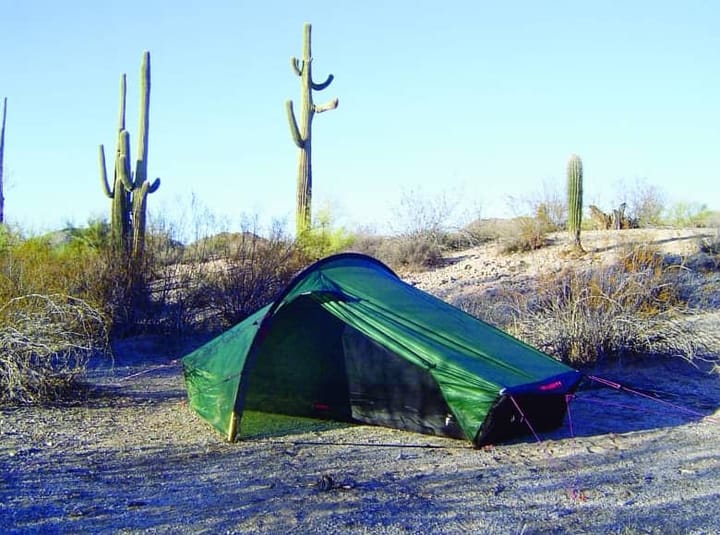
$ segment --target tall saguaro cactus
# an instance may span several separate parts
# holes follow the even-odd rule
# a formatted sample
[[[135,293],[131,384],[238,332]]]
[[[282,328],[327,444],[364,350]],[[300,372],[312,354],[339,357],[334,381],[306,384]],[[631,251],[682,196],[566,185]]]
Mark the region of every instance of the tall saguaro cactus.
[[[108,179],[105,160],[104,145],[99,146],[101,182],[105,193],[112,201],[111,210],[111,233],[114,246],[123,251],[129,252],[134,259],[140,258],[144,250],[146,219],[147,195],[156,191],[161,183],[158,177],[151,184],[147,179],[150,85],[150,54],[146,51],[143,56],[141,68],[140,114],[138,138],[138,153],[134,174],[131,170],[130,136],[125,127],[126,89],[126,74],[121,76],[117,147],[112,188]]]
[[[3,98],[3,107],[2,126],[0,130],[0,224],[4,223],[4,183],[3,179],[4,159],[5,133],[6,119],[7,97]]]
[[[303,54],[302,59],[291,57],[291,65],[295,73],[301,80],[301,113],[299,126],[295,116],[292,100],[286,101],[286,109],[292,137],[299,150],[297,192],[296,219],[297,236],[299,236],[311,226],[312,173],[311,154],[312,122],[314,115],[337,108],[339,102],[337,98],[322,105],[315,105],[313,101],[312,90],[319,91],[327,88],[334,78],[331,73],[323,83],[315,83],[312,78],[311,29],[311,24],[306,23],[304,27]]]
[[[568,229],[575,248],[581,251],[582,249],[580,238],[582,218],[583,195],[583,171],[582,162],[579,156],[572,154],[567,164],[568,196]]]

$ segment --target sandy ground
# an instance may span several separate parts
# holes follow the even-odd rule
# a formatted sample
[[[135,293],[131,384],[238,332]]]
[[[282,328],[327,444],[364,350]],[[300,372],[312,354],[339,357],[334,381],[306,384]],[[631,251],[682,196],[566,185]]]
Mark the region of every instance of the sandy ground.
[[[228,444],[188,409],[178,357],[185,352],[162,340],[144,339],[119,347],[113,367],[106,363],[92,371],[87,400],[71,406],[0,409],[0,530],[6,533],[456,533],[522,534],[539,533],[686,533],[707,534],[720,532],[716,509],[720,487],[720,379],[679,360],[614,363],[587,372],[623,383],[662,402],[587,382],[571,405],[571,421],[552,434],[479,450],[464,442],[366,426],[345,426],[296,434],[287,433]],[[481,268],[451,260],[445,270],[415,276],[417,285],[431,285],[433,280],[450,280],[454,269],[468,275]],[[486,261],[488,256],[477,250],[460,255],[465,263]],[[457,274],[455,290],[470,285]],[[715,329],[718,320],[711,320],[702,328]],[[498,283],[485,275],[484,285]]]

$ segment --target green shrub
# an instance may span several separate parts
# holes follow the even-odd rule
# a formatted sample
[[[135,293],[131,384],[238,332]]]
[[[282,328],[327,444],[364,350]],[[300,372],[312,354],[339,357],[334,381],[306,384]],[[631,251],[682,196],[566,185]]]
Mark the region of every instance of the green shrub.
[[[97,280],[96,273],[101,262],[102,254],[93,249],[68,245],[52,245],[48,238],[36,237],[18,242],[0,251],[0,300],[6,302],[13,298],[31,294],[60,294],[73,296],[88,301],[95,306],[103,307],[103,290],[94,284]]]
[[[102,250],[110,246],[110,225],[106,220],[100,219],[91,219],[88,223],[86,227],[80,227],[68,226],[67,231],[70,238],[70,245],[79,249],[86,248],[97,250]]]
[[[702,205],[695,203],[674,203],[663,215],[663,224],[676,228],[701,228],[710,226],[713,213],[706,205]]]
[[[315,218],[311,227],[300,235],[297,240],[297,245],[300,251],[310,260],[317,260],[338,253],[348,250],[352,246],[356,237],[341,227],[335,227],[332,215],[327,208],[319,211]]]

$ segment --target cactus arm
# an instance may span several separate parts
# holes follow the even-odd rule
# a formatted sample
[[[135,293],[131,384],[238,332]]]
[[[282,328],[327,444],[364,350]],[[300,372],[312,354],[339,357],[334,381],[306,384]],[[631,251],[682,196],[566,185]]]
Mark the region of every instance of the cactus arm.
[[[320,83],[316,83],[311,81],[311,86],[313,90],[317,90],[318,91],[323,90],[328,87],[333,80],[334,80],[334,76],[330,73],[327,78],[324,82]]]
[[[132,172],[130,166],[129,139],[129,132],[123,130],[120,135],[120,150],[117,156],[117,176],[122,182],[123,187],[129,192],[133,190],[134,186]]]
[[[302,137],[299,130],[294,112],[292,100],[286,100],[286,108],[291,134],[296,145],[301,149],[305,147],[305,142]]]
[[[301,77],[303,72],[304,64],[301,68],[301,61],[295,57],[293,57],[295,56],[291,57],[291,66],[296,74],[297,76]]]
[[[126,192],[132,191],[132,178],[130,168],[127,157],[124,155],[120,155],[117,160],[117,177],[121,183],[116,183],[116,186],[121,185]]]
[[[314,112],[319,114],[327,111],[332,110],[337,108],[339,104],[339,99],[335,97],[335,99],[331,101],[321,105],[314,105]]]
[[[101,184],[105,193],[108,198],[113,198],[113,191],[110,187],[107,176],[106,163],[104,150],[104,146],[101,144],[99,147],[99,166],[101,178]]]
[[[149,117],[150,95],[151,82],[150,75],[150,57],[149,52],[144,51],[141,67],[141,91],[140,114],[136,168],[134,180],[134,187],[138,187],[146,180],[147,176],[148,143],[149,133]]]
[[[149,186],[147,191],[149,194],[153,193],[158,190],[159,187],[161,182],[160,178],[156,178]]]

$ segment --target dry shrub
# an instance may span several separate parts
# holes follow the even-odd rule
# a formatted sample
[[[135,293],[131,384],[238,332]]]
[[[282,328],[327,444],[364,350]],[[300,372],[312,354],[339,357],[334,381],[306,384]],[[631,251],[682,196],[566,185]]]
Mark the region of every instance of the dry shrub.
[[[467,311],[508,330],[523,340],[560,359],[575,364],[590,364],[606,358],[633,355],[655,355],[678,356],[691,360],[698,359],[711,360],[715,358],[709,346],[710,341],[699,336],[681,317],[690,311],[689,303],[705,290],[701,283],[679,263],[669,263],[653,247],[641,246],[624,250],[615,264],[588,268],[570,267],[559,273],[550,274],[521,289],[496,293],[490,301],[485,295],[481,307],[479,298],[460,304]]]
[[[244,233],[244,238],[235,246],[227,250],[220,262],[220,269],[212,269],[208,271],[205,285],[210,307],[218,314],[220,322],[226,327],[236,324],[247,316],[273,300],[284,288],[304,262],[298,255],[294,243],[277,234],[264,239],[254,234]]]
[[[445,193],[431,194],[416,190],[405,191],[397,207],[393,207],[393,220],[390,225],[393,235],[382,239],[380,243],[372,244],[366,240],[358,240],[354,248],[363,252],[362,245],[372,245],[372,254],[396,270],[416,270],[432,268],[440,264],[444,252],[450,245],[449,223],[458,202]]]
[[[379,236],[368,233],[362,233],[357,235],[352,247],[353,251],[369,255],[378,259],[397,271],[422,270],[428,269],[441,264],[442,260],[444,247],[438,241],[436,237],[426,233],[408,235],[392,236]]]
[[[517,217],[512,220],[512,226],[505,228],[500,237],[501,251],[506,254],[521,252],[526,252],[538,249],[549,244],[548,235],[552,228],[544,217]]]
[[[464,227],[463,232],[470,236],[472,240],[479,244],[499,240],[502,236],[506,236],[514,233],[514,224],[512,219],[504,219],[490,218],[488,219],[477,219],[471,222]]]
[[[443,250],[435,235],[427,233],[420,233],[387,238],[383,240],[377,250],[377,257],[393,268],[399,270],[413,270],[428,269],[439,265],[442,260]]]
[[[367,229],[364,229],[356,233],[354,242],[352,247],[352,251],[365,254],[382,260],[381,253],[384,243],[388,238],[378,235]]]
[[[685,307],[685,285],[676,266],[661,266],[654,255],[649,257],[642,251],[637,255],[625,256],[616,265],[589,270],[569,270],[559,275],[540,281],[533,295],[520,310],[515,323],[517,334],[533,343],[545,351],[573,363],[591,363],[610,356],[637,355],[678,355],[691,359],[696,355],[703,355],[705,351],[692,332],[684,332],[681,323],[674,321]]]
[[[85,374],[90,357],[100,351],[105,351],[107,344],[106,319],[101,313],[84,301],[63,295],[29,295],[11,299],[0,310],[0,403],[39,403],[54,400],[69,392]]]
[[[663,214],[667,202],[665,194],[656,186],[649,183],[644,179],[637,179],[633,183],[621,182],[619,185],[618,199],[616,204],[626,203],[627,209],[626,215],[629,219],[637,221],[640,228],[651,228],[663,225]]]
[[[298,250],[294,242],[285,235],[281,226],[276,224],[266,238],[246,227],[243,231],[235,233],[224,232],[198,241],[187,247],[182,260],[165,266],[161,274],[153,282],[151,296],[158,310],[156,330],[179,334],[200,331],[213,331],[230,327],[274,299],[296,273],[309,261]]]

